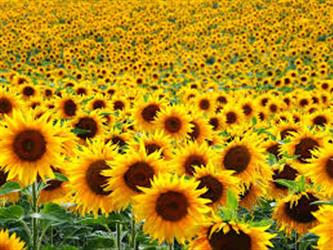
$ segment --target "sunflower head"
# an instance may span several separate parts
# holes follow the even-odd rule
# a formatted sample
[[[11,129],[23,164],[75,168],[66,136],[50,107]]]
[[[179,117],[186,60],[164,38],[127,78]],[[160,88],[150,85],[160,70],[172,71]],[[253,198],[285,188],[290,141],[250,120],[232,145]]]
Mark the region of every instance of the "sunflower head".
[[[164,241],[171,243],[176,239],[181,244],[195,235],[197,231],[197,226],[204,221],[204,214],[208,212],[209,210],[205,204],[208,200],[199,197],[207,190],[203,189],[197,189],[199,183],[192,179],[186,179],[183,177],[172,176],[167,174],[154,177],[150,188],[139,188],[144,192],[134,198],[133,211],[137,221],[145,220],[143,230],[153,238],[158,240],[160,244]],[[179,230],[180,226],[182,228],[186,228],[186,230]]]

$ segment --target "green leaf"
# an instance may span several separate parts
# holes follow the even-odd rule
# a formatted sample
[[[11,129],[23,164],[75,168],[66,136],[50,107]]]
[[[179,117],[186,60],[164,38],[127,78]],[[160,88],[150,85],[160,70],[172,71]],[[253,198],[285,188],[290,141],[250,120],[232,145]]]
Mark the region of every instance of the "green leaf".
[[[59,181],[65,182],[69,181],[67,177],[64,175],[58,172],[55,172],[54,175],[55,175],[55,179]]]
[[[230,191],[232,190],[227,190],[227,208],[228,208],[232,210],[237,210],[238,206],[238,201],[237,197],[234,192]]]
[[[43,208],[38,215],[38,218],[45,221],[45,222],[50,224],[53,225],[57,225],[62,224],[67,222],[71,222],[71,217],[70,215],[65,209],[58,205],[53,203],[47,203]]]
[[[329,200],[331,201],[316,201],[311,203],[311,205],[333,205],[333,200]]]
[[[288,188],[288,189],[295,190],[297,184],[294,181],[285,179],[276,179],[275,182],[279,184]]]
[[[11,221],[18,221],[24,218],[24,208],[18,205],[12,205],[12,206],[0,208],[0,221],[4,223]]]
[[[15,192],[19,192],[21,189],[19,184],[15,182],[8,182],[6,183],[0,187],[0,196],[3,195],[4,195]]]

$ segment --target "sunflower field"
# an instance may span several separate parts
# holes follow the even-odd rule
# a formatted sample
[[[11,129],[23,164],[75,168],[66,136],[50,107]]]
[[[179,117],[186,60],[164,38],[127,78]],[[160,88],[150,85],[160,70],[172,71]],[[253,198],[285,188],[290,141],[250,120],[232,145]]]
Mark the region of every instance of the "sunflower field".
[[[333,2],[328,0],[5,0],[0,0],[0,250],[266,250],[333,250]]]

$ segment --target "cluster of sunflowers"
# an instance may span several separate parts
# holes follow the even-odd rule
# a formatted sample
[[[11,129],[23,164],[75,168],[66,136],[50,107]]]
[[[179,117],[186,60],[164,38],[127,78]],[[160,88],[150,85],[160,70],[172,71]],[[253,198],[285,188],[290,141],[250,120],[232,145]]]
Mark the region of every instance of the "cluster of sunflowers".
[[[296,237],[296,248],[306,236],[312,235],[319,250],[329,250],[333,245],[333,147],[332,115],[333,79],[333,7],[329,0],[256,0],[252,1],[182,0],[43,1],[0,1],[0,50],[0,198],[3,208],[28,200],[31,205],[31,223],[26,224],[29,240],[25,243],[6,230],[0,231],[0,250],[41,249],[38,239],[52,231],[39,232],[39,210],[50,203],[56,203],[77,216],[108,216],[114,213],[128,213],[132,219],[131,236],[123,243],[117,234],[117,248],[121,249],[126,243],[132,249],[141,249],[136,230],[142,230],[151,240],[177,249],[206,250],[248,250],[279,249],[276,244],[283,238]],[[0,221],[0,228],[7,226]]]

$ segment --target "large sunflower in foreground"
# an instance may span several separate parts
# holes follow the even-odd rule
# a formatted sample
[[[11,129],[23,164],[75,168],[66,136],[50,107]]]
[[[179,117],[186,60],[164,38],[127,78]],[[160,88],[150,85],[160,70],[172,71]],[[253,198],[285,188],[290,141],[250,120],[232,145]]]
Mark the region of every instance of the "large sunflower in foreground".
[[[16,178],[25,185],[31,184],[37,179],[37,174],[44,180],[48,177],[52,178],[54,175],[50,165],[61,162],[60,153],[63,152],[62,145],[65,139],[57,135],[57,131],[50,122],[46,121],[47,116],[43,116],[38,119],[34,119],[33,114],[29,112],[14,112],[12,117],[7,117],[0,129],[1,136],[0,145],[2,151],[0,157],[0,163],[8,174],[8,179]]]
[[[113,200],[110,198],[111,190],[107,191],[104,189],[108,179],[103,175],[103,171],[111,169],[110,161],[114,159],[116,152],[114,147],[109,144],[105,144],[100,140],[95,140],[87,143],[89,144],[83,147],[79,150],[77,150],[77,154],[78,158],[72,163],[68,171],[68,177],[72,188],[75,193],[73,199],[82,215],[89,212],[93,212],[96,216],[100,210],[104,213],[108,213],[113,211]]]
[[[248,183],[255,179],[258,173],[265,174],[269,172],[265,163],[264,150],[260,145],[261,139],[254,135],[246,135],[242,138],[237,137],[224,148],[223,152],[222,150],[221,161],[220,163],[223,170],[233,170],[235,175],[243,182]]]
[[[269,241],[275,236],[265,231],[269,228],[267,227],[254,227],[250,225],[241,223],[237,223],[232,221],[227,223],[218,221],[212,224],[203,225],[197,238],[190,243],[189,249],[192,250],[260,250],[265,250],[270,248],[268,247],[273,247],[273,244]]]
[[[320,250],[326,250],[330,249],[333,245],[333,214],[333,206],[326,206],[326,205],[322,207],[316,212],[312,214],[316,217],[315,218],[319,221],[319,224],[310,231],[311,232],[319,236],[319,239],[317,245],[317,249]]]
[[[11,235],[9,235],[8,231],[1,230],[0,233],[0,249],[3,250],[21,250],[26,249],[25,246],[24,242],[21,241],[14,233]]]
[[[157,118],[154,122],[159,129],[163,131],[168,135],[175,139],[184,139],[190,135],[188,135],[192,130],[192,126],[190,123],[190,118],[186,111],[184,106],[171,106],[161,110],[158,114]]]
[[[311,203],[320,200],[313,192],[307,191],[309,192],[301,192],[296,194],[292,194],[279,201],[277,207],[276,207],[272,217],[276,221],[280,228],[284,230],[289,234],[294,230],[298,233],[301,234],[307,233],[310,229],[318,224],[318,220],[314,217],[312,213],[318,210],[319,206]]]
[[[212,163],[208,163],[208,165],[204,167],[196,167],[195,169],[194,178],[200,183],[198,189],[206,187],[208,190],[199,197],[204,198],[211,200],[208,205],[216,208],[220,205],[226,205],[227,190],[231,190],[236,195],[240,193],[239,185],[239,181],[237,177],[232,176],[232,171],[224,171],[216,168]]]
[[[312,152],[314,156],[311,160],[306,170],[305,175],[310,178],[313,182],[321,187],[321,192],[329,197],[331,197],[333,193],[333,150],[331,144],[327,144],[326,146],[319,150]]]
[[[118,156],[113,163],[112,169],[104,171],[104,176],[108,177],[108,184],[105,191],[113,191],[110,196],[114,203],[116,210],[121,210],[127,208],[134,196],[141,193],[140,187],[151,187],[151,181],[154,176],[167,171],[167,167],[161,158],[159,152],[155,152],[148,155],[145,149],[142,147],[137,151],[130,151],[123,155],[118,155]]]
[[[194,236],[198,229],[198,225],[202,223],[205,217],[205,213],[209,212],[209,208],[205,205],[209,200],[199,197],[207,190],[203,189],[197,189],[200,183],[192,179],[186,180],[184,176],[180,177],[174,176],[167,174],[154,177],[150,188],[139,188],[144,192],[134,198],[133,209],[134,215],[137,221],[144,220],[143,230],[153,238],[157,240],[161,243],[165,241],[172,243],[175,239],[182,244],[187,240]]]

